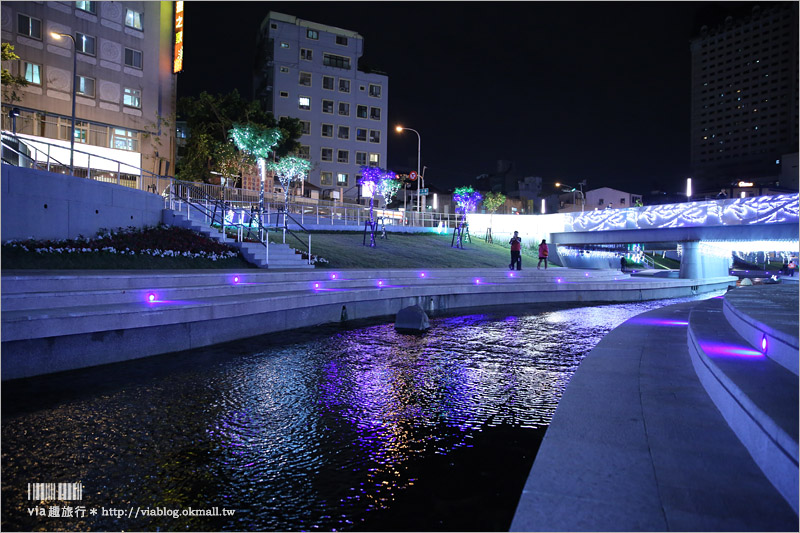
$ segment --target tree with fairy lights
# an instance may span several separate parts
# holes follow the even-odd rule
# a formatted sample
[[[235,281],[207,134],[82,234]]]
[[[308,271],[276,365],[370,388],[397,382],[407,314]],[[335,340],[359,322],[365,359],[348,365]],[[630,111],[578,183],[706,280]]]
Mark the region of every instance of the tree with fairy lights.
[[[374,233],[377,225],[374,216],[374,198],[376,191],[386,197],[383,192],[394,186],[385,184],[389,181],[397,181],[396,176],[394,172],[385,170],[378,167],[362,166],[361,171],[362,176],[358,183],[362,186],[362,196],[369,196],[370,200],[370,214],[369,221],[365,221],[364,245],[366,245],[366,236],[367,226],[369,226],[370,232],[370,247],[375,247]]]
[[[283,188],[284,194],[284,213],[288,212],[288,199],[289,189],[293,181],[301,181],[305,179],[307,174],[311,167],[311,162],[305,159],[295,156],[287,156],[275,162],[268,163],[268,168],[276,174]]]
[[[229,132],[229,136],[239,150],[246,152],[254,156],[257,160],[261,182],[261,187],[259,195],[259,220],[263,216],[264,206],[264,187],[266,176],[266,161],[275,147],[281,140],[283,135],[280,128],[269,128],[253,124],[234,124],[234,126]]]
[[[488,242],[493,242],[492,233],[492,221],[493,215],[499,207],[505,203],[506,197],[503,193],[497,192],[488,192],[483,201],[483,206],[490,214],[490,220],[485,239]]]
[[[474,190],[471,186],[456,188],[453,195],[453,199],[456,204],[456,212],[462,214],[456,229],[454,227],[453,239],[450,246],[454,247],[463,248],[463,238],[464,232],[469,239],[468,227],[466,221],[466,214],[475,210],[482,197],[480,193]]]

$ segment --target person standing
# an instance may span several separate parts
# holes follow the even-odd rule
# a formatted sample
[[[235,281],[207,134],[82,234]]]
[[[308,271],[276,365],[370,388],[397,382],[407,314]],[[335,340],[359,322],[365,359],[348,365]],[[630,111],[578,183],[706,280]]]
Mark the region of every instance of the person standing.
[[[544,262],[545,269],[547,269],[547,260],[549,253],[548,245],[546,244],[546,240],[543,238],[539,246],[538,252],[539,258],[539,262],[536,269],[540,269],[543,260]]]
[[[514,270],[515,264],[517,270],[521,270],[521,239],[518,235],[518,231],[515,231],[510,241],[509,242],[511,246],[511,262],[509,266],[509,270]]]

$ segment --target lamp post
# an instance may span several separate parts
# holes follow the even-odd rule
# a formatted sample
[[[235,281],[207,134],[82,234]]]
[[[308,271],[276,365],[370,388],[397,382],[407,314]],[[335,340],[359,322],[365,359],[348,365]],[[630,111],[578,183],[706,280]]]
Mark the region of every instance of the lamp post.
[[[417,210],[421,215],[420,190],[420,186],[422,179],[420,174],[421,150],[421,138],[419,132],[413,129],[404,127],[398,125],[395,130],[400,133],[405,130],[415,132],[418,138],[418,154],[417,177],[418,192],[417,199]]]
[[[75,37],[69,34],[55,32],[51,32],[51,36],[59,41],[63,36],[71,39],[73,46],[73,52],[72,93],[71,129],[70,140],[70,172],[74,177],[74,146],[75,128],[76,116],[75,112],[76,106],[76,94],[77,90],[76,81],[77,53],[77,47]]]
[[[585,202],[585,195],[582,188],[586,183],[586,179],[578,183],[580,189],[579,191],[581,195],[581,212],[584,212]],[[576,188],[567,184],[559,182],[556,182],[555,185],[557,187],[567,187],[571,190],[563,192],[576,192]]]

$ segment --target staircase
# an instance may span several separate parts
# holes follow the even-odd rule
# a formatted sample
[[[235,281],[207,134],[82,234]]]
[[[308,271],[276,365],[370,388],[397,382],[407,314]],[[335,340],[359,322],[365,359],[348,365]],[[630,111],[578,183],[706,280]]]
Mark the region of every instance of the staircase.
[[[219,230],[200,220],[190,219],[185,213],[165,208],[162,212],[162,222],[168,225],[190,229],[222,243],[228,244],[237,248],[245,260],[259,268],[278,269],[313,269],[314,265],[310,264],[286,244],[270,243],[268,255],[263,243],[238,242],[226,236]]]

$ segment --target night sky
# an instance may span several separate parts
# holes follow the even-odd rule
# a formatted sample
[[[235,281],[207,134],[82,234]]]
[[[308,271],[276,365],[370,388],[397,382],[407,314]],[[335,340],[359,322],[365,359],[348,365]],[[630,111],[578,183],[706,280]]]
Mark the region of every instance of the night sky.
[[[389,76],[388,168],[400,172],[416,168],[417,137],[411,132],[397,134],[393,128],[398,123],[419,131],[422,139],[422,165],[427,166],[426,183],[444,188],[472,184],[476,175],[495,172],[499,158],[515,162],[515,176],[542,176],[546,187],[558,180],[574,184],[586,178],[588,189],[608,186],[639,194],[655,189],[680,191],[689,173],[690,64],[689,42],[703,23],[713,27],[727,16],[749,11],[751,3],[707,2],[253,2],[186,1],[185,6],[185,69],[178,77],[178,96],[227,92],[235,88],[246,98],[251,98],[251,78],[257,29],[270,10],[358,32],[364,37],[364,62]]]

